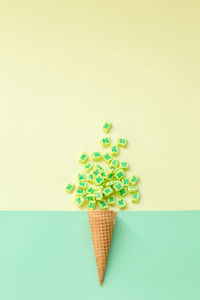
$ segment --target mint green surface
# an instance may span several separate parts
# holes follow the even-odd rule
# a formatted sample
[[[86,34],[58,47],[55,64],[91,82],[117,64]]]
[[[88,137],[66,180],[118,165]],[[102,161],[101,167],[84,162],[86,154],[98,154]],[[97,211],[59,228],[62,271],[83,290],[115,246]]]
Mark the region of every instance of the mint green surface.
[[[76,299],[110,299],[163,300],[200,300],[200,211],[189,212],[119,212],[106,274],[103,286],[99,286],[88,220],[86,212],[0,212],[0,300],[53,300]]]

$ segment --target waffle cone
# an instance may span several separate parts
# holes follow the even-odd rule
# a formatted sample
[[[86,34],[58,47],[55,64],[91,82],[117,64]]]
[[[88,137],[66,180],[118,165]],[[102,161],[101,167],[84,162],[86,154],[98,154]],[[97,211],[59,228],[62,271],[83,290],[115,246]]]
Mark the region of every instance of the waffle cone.
[[[98,273],[99,281],[100,285],[102,285],[105,272],[109,254],[111,244],[116,220],[117,212],[109,210],[107,211],[88,211],[88,214],[92,238],[96,261]]]

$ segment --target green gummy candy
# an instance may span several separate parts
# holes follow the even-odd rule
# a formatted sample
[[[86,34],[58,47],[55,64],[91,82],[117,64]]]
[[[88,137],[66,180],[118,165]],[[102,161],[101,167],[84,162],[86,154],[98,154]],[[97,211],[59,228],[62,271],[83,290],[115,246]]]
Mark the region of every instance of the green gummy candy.
[[[111,163],[111,167],[115,168],[118,167],[119,163],[119,160],[117,159],[112,159]]]
[[[80,163],[85,164],[88,160],[89,156],[85,153],[84,153],[80,156],[79,161]]]
[[[129,193],[136,193],[138,191],[138,187],[136,186],[129,186],[128,189]]]
[[[124,178],[123,180],[122,178],[122,182],[124,186],[128,187],[129,185],[129,179],[128,178]]]
[[[103,157],[104,161],[108,164],[110,164],[110,163],[112,160],[112,158],[110,154],[109,153],[105,153],[105,155]]]
[[[74,188],[74,184],[70,183],[68,185],[67,183],[66,190],[65,188],[66,192],[71,193],[72,192]]]
[[[115,145],[111,147],[111,152],[112,156],[117,156],[119,153],[119,147]]]
[[[78,189],[77,189],[76,193],[78,193],[76,194],[80,196],[85,195],[85,190],[84,190],[80,188]]]
[[[78,181],[80,182],[81,181],[85,181],[85,174],[83,173],[78,173]]]
[[[84,181],[78,183],[78,188],[81,189],[86,189],[88,185],[87,182],[82,182]]]
[[[122,188],[119,192],[120,196],[123,197],[127,196],[128,195],[128,191],[126,187]]]
[[[100,142],[103,147],[107,147],[110,146],[111,142],[111,139],[108,137],[104,138],[103,137],[100,141]]]
[[[118,207],[121,209],[122,209],[126,208],[127,204],[126,200],[122,198],[118,200],[117,203]]]
[[[90,210],[94,210],[96,206],[96,201],[94,201],[90,200],[88,204],[88,209]]]
[[[135,175],[134,175],[130,178],[130,182],[132,185],[136,185],[138,183],[139,179],[139,177]]]
[[[101,153],[99,152],[93,152],[92,155],[92,159],[95,161],[100,161],[102,157]]]
[[[107,203],[103,200],[102,201],[98,201],[98,204],[101,209],[108,209],[108,207]]]
[[[93,195],[95,195],[95,191],[96,191],[94,188],[90,187],[86,190],[87,195],[95,196]]]
[[[119,168],[126,170],[130,167],[129,166],[128,162],[120,162],[119,164]]]
[[[112,123],[110,122],[105,122],[102,128],[103,131],[107,133],[109,132],[112,126]]]
[[[107,203],[111,206],[115,205],[114,197],[112,196],[107,199]]]
[[[90,172],[87,179],[89,183],[93,183],[94,181],[94,175],[91,173]]]
[[[140,196],[139,192],[135,192],[137,193],[133,193],[132,196],[132,202],[138,202],[140,200]]]
[[[84,170],[85,168],[86,172],[90,172],[92,170],[93,166],[93,164],[91,163],[87,163],[84,167]]]
[[[124,169],[121,169],[117,170],[117,171],[114,176],[115,176],[116,179],[120,180],[124,178],[125,174],[123,170]]]
[[[113,189],[111,187],[107,187],[103,190],[103,194],[106,196],[110,196],[113,192]]]
[[[119,191],[124,187],[122,182],[120,181],[115,181],[115,184],[114,182],[113,187],[115,191]]]
[[[101,172],[99,168],[95,167],[92,173],[96,178],[98,175],[100,175]]]
[[[110,186],[114,185],[115,181],[109,181],[106,183],[106,187],[110,187]]]
[[[101,200],[103,199],[103,194],[102,189],[100,189],[96,191],[96,200],[100,201]]]
[[[96,185],[101,185],[104,181],[104,177],[101,175],[100,175],[96,177],[95,180]]]
[[[117,141],[117,145],[121,147],[126,147],[128,143],[128,140],[123,138],[119,138]]]
[[[84,197],[80,196],[76,198],[75,201],[75,202],[78,207],[82,207],[85,203],[86,201]]]

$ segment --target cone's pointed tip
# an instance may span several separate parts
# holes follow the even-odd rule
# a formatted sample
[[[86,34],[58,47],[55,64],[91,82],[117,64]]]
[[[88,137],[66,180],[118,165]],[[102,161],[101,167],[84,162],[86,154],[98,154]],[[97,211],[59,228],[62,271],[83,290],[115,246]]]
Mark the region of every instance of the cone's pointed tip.
[[[103,283],[103,277],[101,280],[99,277],[99,282],[101,287]]]

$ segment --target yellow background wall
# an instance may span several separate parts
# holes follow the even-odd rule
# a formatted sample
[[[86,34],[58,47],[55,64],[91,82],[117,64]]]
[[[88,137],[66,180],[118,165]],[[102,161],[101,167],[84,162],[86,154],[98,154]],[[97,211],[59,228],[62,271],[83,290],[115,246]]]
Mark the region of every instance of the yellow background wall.
[[[72,210],[76,209],[71,198],[64,191],[66,182],[73,180],[79,167],[76,161],[81,151],[92,151],[99,149],[98,140],[102,135],[100,128],[104,120],[111,120],[114,124],[111,137],[126,136],[130,141],[129,149],[123,151],[122,158],[132,162],[132,171],[140,175],[141,179],[140,187],[142,195],[141,202],[136,206],[129,204],[128,208],[136,210],[200,209],[199,184],[200,154],[200,123],[199,119],[200,103],[199,75],[200,65],[200,22],[199,17],[200,5],[199,1],[160,1],[156,0],[128,1],[63,1],[59,0],[43,1],[8,0],[0,2],[0,153],[1,160],[0,173],[0,209],[17,209]]]

